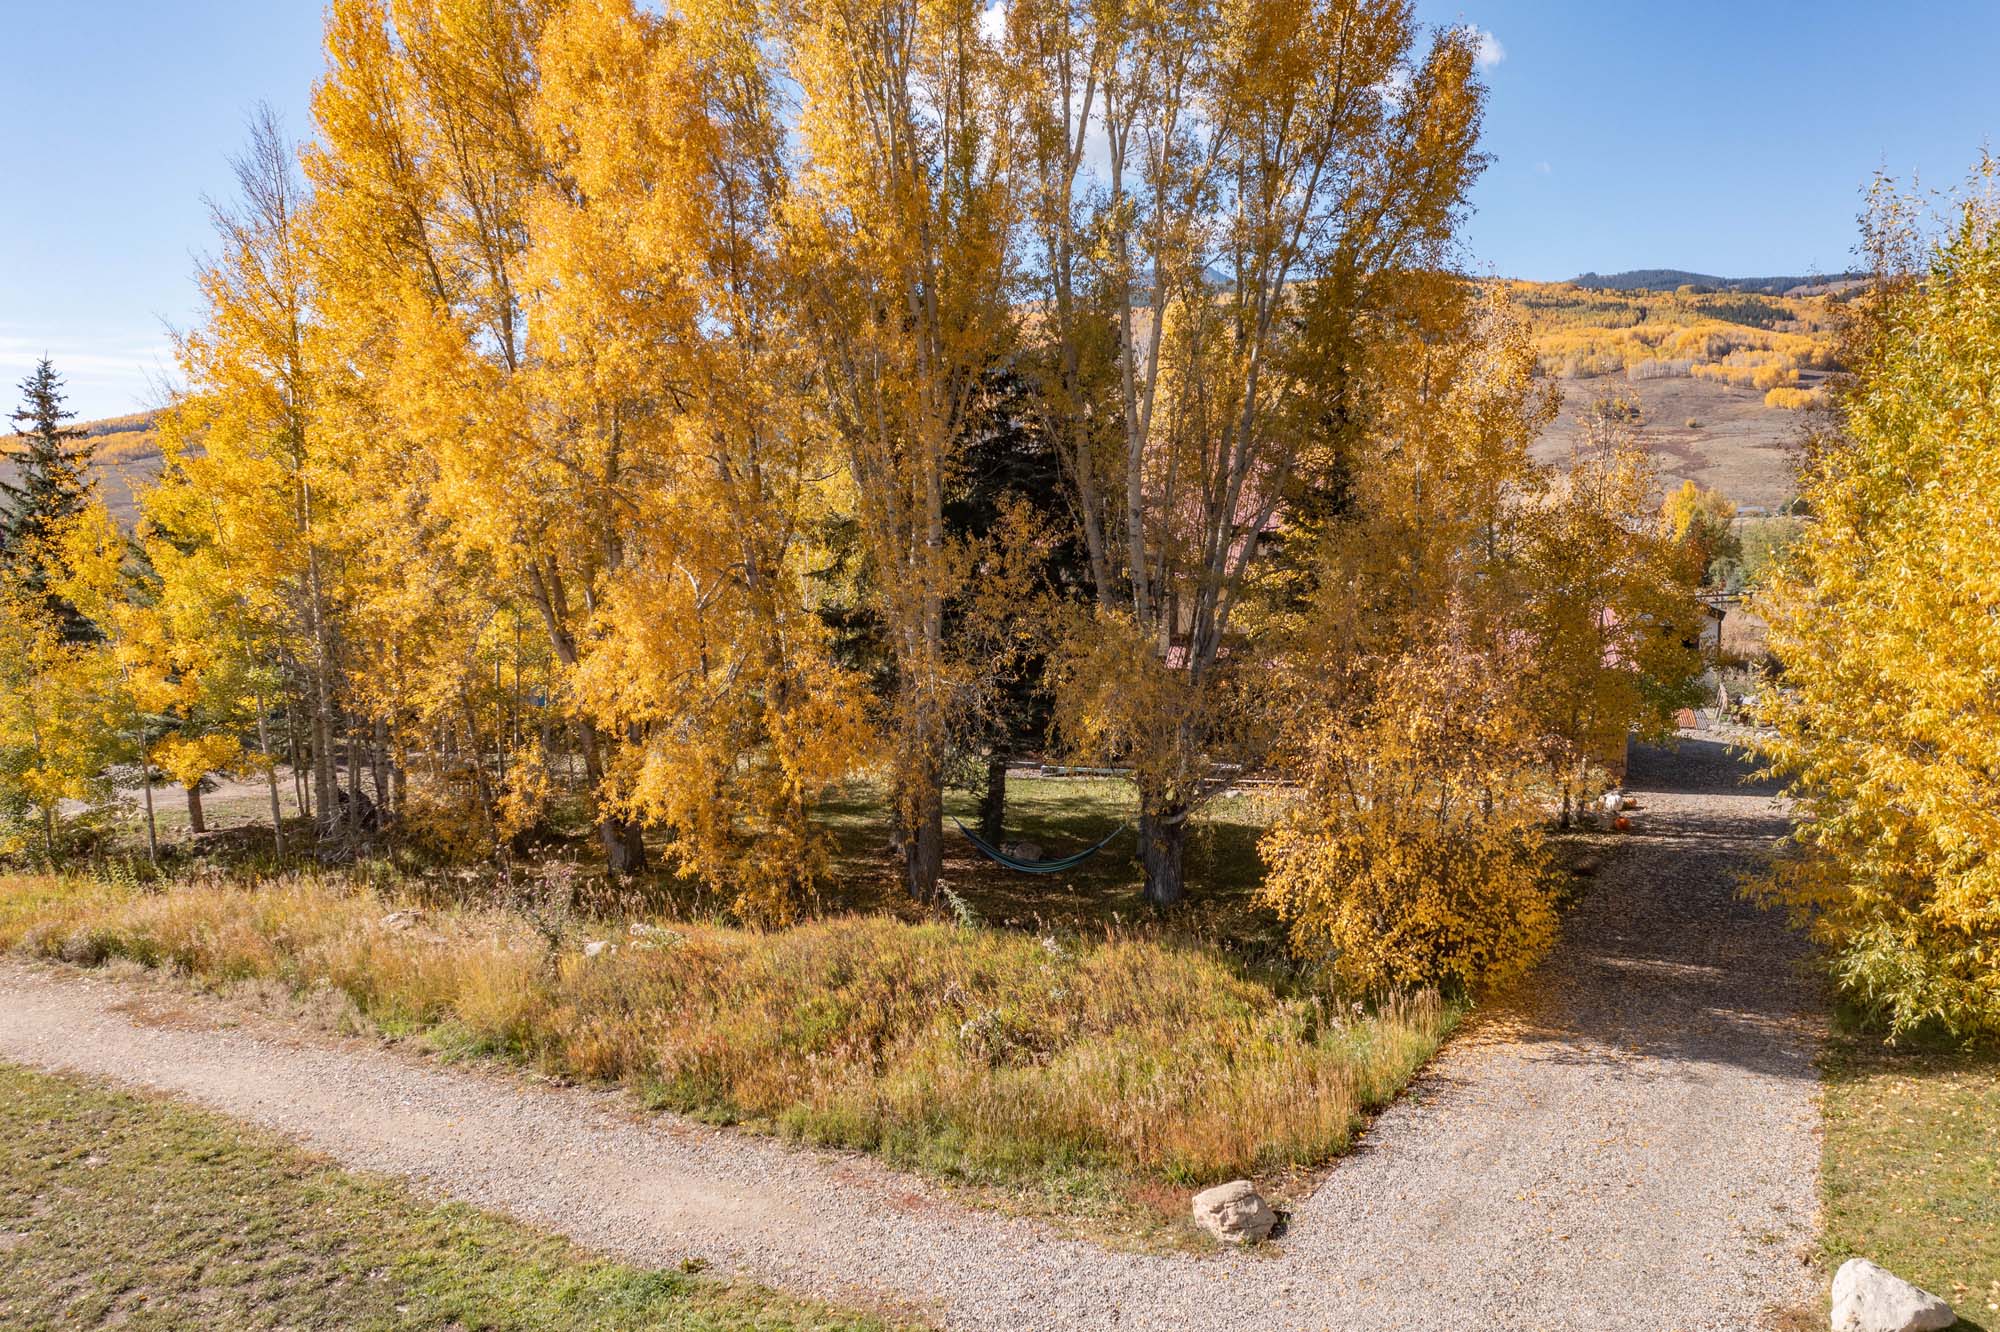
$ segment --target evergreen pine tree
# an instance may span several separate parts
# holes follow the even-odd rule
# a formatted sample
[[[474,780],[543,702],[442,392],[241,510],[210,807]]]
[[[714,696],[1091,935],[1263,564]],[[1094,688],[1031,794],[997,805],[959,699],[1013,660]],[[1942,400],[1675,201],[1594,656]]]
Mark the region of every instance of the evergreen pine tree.
[[[87,470],[91,452],[85,431],[66,425],[76,414],[66,408],[61,376],[45,356],[19,387],[25,401],[13,414],[16,447],[11,453],[19,474],[12,482],[0,481],[0,572],[14,585],[45,604],[61,621],[65,638],[74,642],[95,637],[94,627],[71,606],[50,591],[54,542],[63,524],[82,512],[89,500],[93,483]]]

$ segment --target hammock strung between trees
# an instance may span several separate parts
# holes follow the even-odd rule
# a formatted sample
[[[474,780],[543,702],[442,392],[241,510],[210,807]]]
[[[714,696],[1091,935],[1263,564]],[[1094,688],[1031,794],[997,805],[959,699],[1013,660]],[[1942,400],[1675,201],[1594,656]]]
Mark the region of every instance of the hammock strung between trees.
[[[1026,860],[1011,856],[983,840],[954,817],[953,822],[970,843],[985,856],[1004,867],[1017,872],[1040,874],[1058,873],[1077,866],[1097,853],[1127,830],[1129,825],[1122,826],[1094,845],[1080,852],[1054,860]]]

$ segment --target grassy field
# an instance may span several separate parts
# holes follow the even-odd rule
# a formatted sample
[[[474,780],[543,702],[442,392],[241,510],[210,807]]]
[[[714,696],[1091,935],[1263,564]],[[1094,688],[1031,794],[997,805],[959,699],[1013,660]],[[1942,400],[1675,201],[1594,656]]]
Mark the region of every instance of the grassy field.
[[[1825,1245],[1830,1268],[1849,1257],[1864,1256],[1950,1301],[1961,1317],[1960,1328],[2000,1328],[2000,1055],[1921,1049],[1889,1050],[1870,1037],[1841,1035],[1830,1045],[1825,1066]]]
[[[0,1064],[0,1326],[19,1331],[87,1327],[230,1330],[267,1328],[438,1329],[720,1332],[861,1332],[886,1326],[878,1320],[685,1273],[645,1270],[592,1257],[565,1241],[460,1205],[432,1205],[388,1180],[344,1171],[275,1137],[162,1098],[133,1095]]]
[[[1675,489],[1687,478],[1726,495],[1740,506],[1773,510],[1797,495],[1796,454],[1804,419],[1801,413],[1765,407],[1762,392],[1699,379],[1673,378],[1628,382],[1622,375],[1562,381],[1564,399],[1559,415],[1534,443],[1530,455],[1539,463],[1565,464],[1581,434],[1576,419],[1600,396],[1636,399],[1643,412],[1641,438],[1656,463],[1661,490]]]
[[[1270,1181],[1321,1165],[1345,1150],[1368,1113],[1396,1095],[1458,1020],[1459,1008],[1428,995],[1361,1007],[1293,972],[1265,971],[1195,942],[1115,928],[1037,933],[870,916],[832,916],[771,934],[674,920],[554,922],[533,912],[434,906],[409,917],[408,904],[334,878],[175,886],[157,891],[85,880],[0,878],[0,947],[86,965],[121,957],[220,987],[245,982],[340,999],[360,1026],[422,1041],[445,1056],[499,1056],[564,1076],[623,1083],[653,1106],[820,1143],[870,1150],[893,1162],[991,1190],[1023,1209],[1184,1226],[1187,1189],[1246,1174]]]

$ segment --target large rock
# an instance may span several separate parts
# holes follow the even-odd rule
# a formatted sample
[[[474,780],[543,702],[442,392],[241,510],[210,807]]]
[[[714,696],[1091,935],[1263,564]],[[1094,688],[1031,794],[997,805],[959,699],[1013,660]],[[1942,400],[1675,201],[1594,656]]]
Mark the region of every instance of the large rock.
[[[1957,1319],[1952,1309],[1942,1300],[1865,1259],[1849,1259],[1837,1270],[1832,1287],[1832,1332],[1930,1332],[1951,1327]]]
[[[1193,1197],[1192,1212],[1197,1224],[1223,1242],[1239,1244],[1255,1243],[1267,1238],[1278,1219],[1249,1180],[1238,1180],[1205,1190]]]

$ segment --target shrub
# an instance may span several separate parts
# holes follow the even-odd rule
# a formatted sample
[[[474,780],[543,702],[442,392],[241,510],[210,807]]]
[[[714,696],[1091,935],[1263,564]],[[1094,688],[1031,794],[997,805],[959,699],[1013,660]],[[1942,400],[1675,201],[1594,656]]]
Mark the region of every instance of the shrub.
[[[1377,698],[1359,714],[1322,716],[1308,735],[1293,737],[1303,763],[1302,798],[1274,822],[1261,847],[1270,869],[1262,895],[1287,923],[1295,950],[1324,960],[1351,986],[1437,982],[1460,988],[1509,979],[1537,961],[1553,940],[1556,924],[1540,829],[1544,814],[1526,774],[1534,761],[1522,742],[1534,732],[1492,670],[1446,651],[1382,664]]]
[[[1765,405],[1769,408],[1788,410],[1799,410],[1812,406],[1820,400],[1818,391],[1783,387],[1769,389],[1765,397]]]

